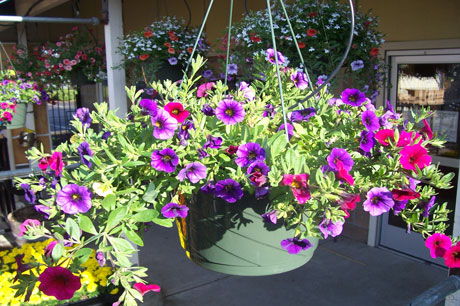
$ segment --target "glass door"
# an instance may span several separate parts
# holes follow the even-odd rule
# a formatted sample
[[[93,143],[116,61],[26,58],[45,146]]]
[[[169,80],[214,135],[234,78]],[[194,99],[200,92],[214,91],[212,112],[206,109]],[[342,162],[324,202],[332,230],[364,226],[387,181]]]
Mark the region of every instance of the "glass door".
[[[454,224],[456,211],[460,212],[460,194],[458,189],[459,177],[460,127],[459,121],[460,113],[460,50],[448,50],[443,54],[430,54],[426,51],[416,51],[411,54],[407,51],[390,53],[388,58],[391,64],[390,81],[392,86],[387,97],[391,101],[397,112],[402,113],[407,120],[411,120],[411,111],[418,112],[423,107],[429,107],[437,113],[430,119],[429,123],[435,133],[444,137],[447,142],[442,149],[432,148],[430,152],[433,162],[440,164],[442,171],[456,173],[453,182],[454,188],[447,190],[438,190],[438,194],[436,199],[438,203],[448,202],[448,208],[452,210],[448,232],[450,235],[459,225]],[[425,246],[423,237],[417,233],[408,233],[407,229],[401,219],[391,212],[381,216],[380,245],[406,254],[438,264],[443,265],[443,259],[434,259],[430,257],[428,250]],[[430,53],[442,52],[434,50]]]

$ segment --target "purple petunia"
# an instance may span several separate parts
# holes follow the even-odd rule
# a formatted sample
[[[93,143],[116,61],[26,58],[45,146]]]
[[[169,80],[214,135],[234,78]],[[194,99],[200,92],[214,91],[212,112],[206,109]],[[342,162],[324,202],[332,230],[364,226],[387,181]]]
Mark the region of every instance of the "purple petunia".
[[[349,105],[354,106],[361,106],[366,100],[364,93],[363,93],[357,89],[351,89],[347,88],[342,92],[341,97],[342,102]]]
[[[326,240],[330,234],[330,236],[335,237],[341,234],[343,229],[343,225],[344,223],[345,222],[341,221],[332,222],[332,220],[324,218],[322,222],[319,224],[319,228],[323,235]]]
[[[288,251],[288,253],[293,254],[297,254],[303,250],[307,250],[308,248],[312,247],[312,245],[310,241],[306,239],[290,238],[284,240],[282,240],[281,243],[282,248]]]
[[[265,158],[265,150],[257,143],[248,143],[239,146],[237,151],[236,153],[237,157],[235,160],[236,164],[241,167],[246,167],[253,163],[254,162],[259,161],[263,161]]]
[[[30,185],[26,183],[22,183],[20,186],[24,191],[24,196],[27,201],[32,204],[34,204],[36,199],[34,191],[30,188]]]
[[[85,141],[84,141],[77,147],[77,151],[79,152],[81,162],[89,168],[91,168],[92,164],[86,157],[87,156],[91,156],[91,158],[94,154],[90,148],[88,143]]]
[[[352,71],[356,71],[361,69],[364,68],[364,62],[361,60],[356,60],[351,63],[351,67]]]
[[[204,149],[209,149],[207,148],[214,149],[219,149],[221,146],[222,141],[222,137],[215,137],[211,135],[208,135],[205,143],[203,146]]]
[[[273,119],[275,115],[275,110],[273,105],[269,104],[268,103],[265,107],[264,114],[263,112],[263,117],[271,117]]]
[[[364,210],[369,212],[370,215],[374,216],[378,216],[389,211],[394,205],[393,195],[387,188],[383,187],[373,187],[367,194],[367,198],[365,202],[364,200],[363,206]]]
[[[144,115],[156,116],[157,114],[157,105],[155,101],[156,100],[148,99],[141,99],[139,103],[139,105],[142,109],[141,113]]]
[[[243,91],[244,93],[244,98],[248,99],[250,101],[254,100],[255,96],[255,92],[249,85],[249,84],[243,81],[242,81],[239,86],[239,91]]]
[[[294,129],[293,125],[292,125],[289,123],[287,123],[287,129],[289,140],[294,134]],[[283,131],[287,130],[285,128],[285,124],[283,123],[278,129],[277,131]]]
[[[242,105],[238,102],[234,100],[229,99],[225,99],[218,103],[216,110],[216,117],[221,120],[227,125],[233,125],[244,120],[245,112]]]
[[[176,129],[177,129],[177,120],[170,116],[168,112],[167,112],[162,109],[158,109],[157,115],[151,117],[151,121],[153,125],[153,136],[158,139],[164,140],[169,139],[173,137]]]
[[[275,52],[274,49],[270,48],[266,50],[266,57],[267,61],[273,64],[276,64]],[[282,65],[283,64],[287,61],[286,60],[282,53],[278,51],[277,52],[278,64]]]
[[[252,163],[248,166],[247,173],[249,175],[250,175],[256,172],[259,172],[264,175],[268,175],[268,173],[270,170],[270,168],[262,161],[257,161]]]
[[[241,187],[239,183],[230,178],[228,179],[227,179],[216,182],[214,193],[216,197],[219,197],[225,200],[226,202],[233,203],[239,200],[243,197],[243,192]]]
[[[330,154],[327,158],[328,165],[332,170],[337,171],[338,171],[337,162],[339,160],[343,163],[343,167],[346,171],[350,171],[352,168],[354,163],[353,160],[350,155],[345,149],[339,148],[333,148]]]
[[[213,116],[215,115],[215,111],[210,105],[206,104],[204,104],[201,110],[206,116]]]
[[[108,139],[111,135],[112,133],[109,131],[105,131],[102,135],[101,139],[102,138],[104,140],[108,140]]]
[[[178,59],[175,57],[170,57],[168,60],[169,64],[172,65],[176,65],[178,63]]]
[[[274,210],[267,213],[262,214],[261,216],[264,222],[270,222],[274,224],[278,223],[277,222],[277,218],[278,212],[277,210]]]
[[[205,78],[210,79],[213,75],[213,74],[212,70],[208,70],[210,69],[203,71],[202,76]]]
[[[238,72],[238,65],[233,63],[228,65],[228,71],[227,69],[228,75],[236,75]]]
[[[361,132],[360,147],[364,152],[370,152],[372,148],[373,148],[375,144],[374,134],[375,133],[364,130]]]
[[[403,201],[394,200],[395,204],[394,203],[393,209],[394,215],[398,215],[405,207],[408,202],[408,200],[401,200]]]
[[[198,151],[198,155],[199,159],[200,160],[204,158],[209,156],[209,155],[204,149],[200,148],[196,151]]]
[[[187,177],[192,183],[196,183],[200,181],[202,179],[206,178],[207,173],[207,169],[204,165],[199,162],[193,162],[186,165],[185,168],[180,171],[177,177],[181,182]]]
[[[214,192],[215,188],[215,182],[211,180],[206,183],[200,188],[201,191],[207,194],[210,194]]]
[[[167,218],[174,218],[178,217],[180,218],[184,218],[186,217],[188,213],[189,207],[188,207],[184,205],[180,205],[176,203],[167,203],[161,210],[162,215]]]
[[[429,213],[430,209],[434,206],[436,198],[436,196],[433,196],[428,202],[422,201],[417,205],[423,209],[422,215],[425,217],[429,217]]]
[[[50,212],[49,214],[50,207],[49,207],[45,205],[40,204],[38,205],[34,205],[34,206],[35,211],[42,213],[44,218],[47,219],[49,219]]]
[[[364,111],[361,116],[363,125],[365,126],[368,131],[373,131],[371,132],[378,130],[380,127],[379,119],[376,115],[374,111],[370,110],[366,110],[368,111]]]
[[[156,150],[151,154],[151,166],[158,171],[163,171],[169,173],[171,173],[175,171],[176,167],[179,162],[179,159],[174,150],[173,150],[169,148],[164,148],[166,149],[160,150],[162,151]]]
[[[190,139],[190,135],[189,130],[191,129],[195,130],[195,127],[193,122],[189,120],[185,120],[181,125],[179,128],[178,135],[178,137],[181,142],[181,145],[184,141],[186,144],[186,140]]]
[[[260,186],[262,187],[255,186],[255,191],[254,195],[257,200],[259,200],[267,196],[269,192],[269,186]]]
[[[312,107],[310,107],[305,109],[293,111],[290,115],[289,117],[292,122],[307,122],[310,118],[316,114],[316,110]]]
[[[79,108],[76,110],[75,117],[80,120],[83,126],[84,127],[89,128],[91,124],[92,120],[89,113],[89,109],[84,107],[80,108]]]
[[[299,71],[297,71],[291,75],[291,79],[296,87],[302,90],[307,88],[308,86],[307,75],[301,71],[297,70]]]
[[[87,187],[74,184],[68,184],[61,189],[57,194],[56,201],[56,205],[61,206],[61,210],[65,213],[69,214],[84,213],[88,211],[92,207],[91,194]]]
[[[96,252],[96,253],[95,257],[100,267],[103,267],[104,266],[106,262],[106,259],[104,253],[105,252],[100,251]]]

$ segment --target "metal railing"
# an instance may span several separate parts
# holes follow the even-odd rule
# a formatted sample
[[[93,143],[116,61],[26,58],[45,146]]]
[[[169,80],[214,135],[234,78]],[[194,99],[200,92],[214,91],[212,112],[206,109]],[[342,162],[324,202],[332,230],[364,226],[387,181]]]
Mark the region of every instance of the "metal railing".
[[[451,275],[451,276],[432,287],[427,290],[410,302],[407,306],[433,306],[439,303],[445,301],[446,297],[460,290],[460,277],[456,275]]]

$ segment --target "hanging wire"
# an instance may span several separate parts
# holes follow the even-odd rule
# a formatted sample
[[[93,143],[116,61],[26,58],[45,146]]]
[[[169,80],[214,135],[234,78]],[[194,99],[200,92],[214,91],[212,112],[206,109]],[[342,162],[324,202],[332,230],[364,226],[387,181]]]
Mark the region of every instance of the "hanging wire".
[[[246,15],[246,16],[250,14],[249,13],[247,6],[247,0],[244,0],[244,7]]]
[[[307,80],[310,87],[312,91],[314,90],[308,70],[304,62],[304,60],[302,54],[298,45],[297,39],[291,24],[287,11],[283,2],[283,0],[279,0],[279,2],[282,8],[287,21],[288,25],[290,29],[291,35],[293,38],[294,43],[298,53],[302,66],[304,69],[305,73],[307,76]]]
[[[225,71],[225,75],[224,84],[227,85],[228,70],[229,62],[229,57],[231,38],[232,19],[233,9],[233,0],[231,0],[230,5],[229,21],[227,39],[227,45],[226,56]]]
[[[347,47],[343,55],[341,60],[329,77],[315,90],[306,97],[290,107],[288,108],[291,109],[295,108],[299,105],[303,103],[312,97],[313,97],[333,79],[336,75],[342,66],[346,59],[351,48],[352,43],[354,34],[355,16],[353,4],[352,0],[349,0],[350,12],[351,25],[350,28],[349,38],[348,42]]]
[[[192,16],[192,12],[190,7],[187,1],[188,0],[183,0],[188,12],[188,21],[185,28],[187,30],[190,25]]]
[[[273,20],[270,5],[270,0],[266,0],[269,20],[272,39],[273,49],[274,51],[275,63],[277,74],[279,89],[280,96],[282,107],[284,123],[285,133],[287,141],[288,142],[289,142],[289,138],[287,122],[286,112],[283,94],[283,90],[282,85],[280,72],[279,65],[278,54],[276,45],[276,41],[274,31]]]

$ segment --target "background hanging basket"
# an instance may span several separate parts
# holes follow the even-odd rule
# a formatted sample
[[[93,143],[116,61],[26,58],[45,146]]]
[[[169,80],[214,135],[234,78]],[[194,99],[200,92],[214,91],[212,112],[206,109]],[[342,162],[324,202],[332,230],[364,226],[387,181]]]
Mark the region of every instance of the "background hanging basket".
[[[9,129],[14,129],[21,128],[25,126],[27,111],[28,104],[24,103],[18,103],[16,106],[15,111],[16,111],[13,116],[11,121],[6,125],[8,130]]]
[[[207,269],[218,272],[235,275],[253,276],[270,275],[289,271],[297,268],[308,262],[311,258],[318,245],[318,238],[307,237],[313,246],[306,251],[293,255],[288,253],[280,246],[280,241],[288,237],[294,237],[294,231],[285,229],[283,224],[264,223],[261,216],[265,211],[268,202],[264,200],[258,201],[253,197],[246,195],[240,200],[231,204],[221,199],[200,192],[189,201],[188,205],[190,209],[187,217],[177,221],[182,246],[191,260],[195,263]]]

